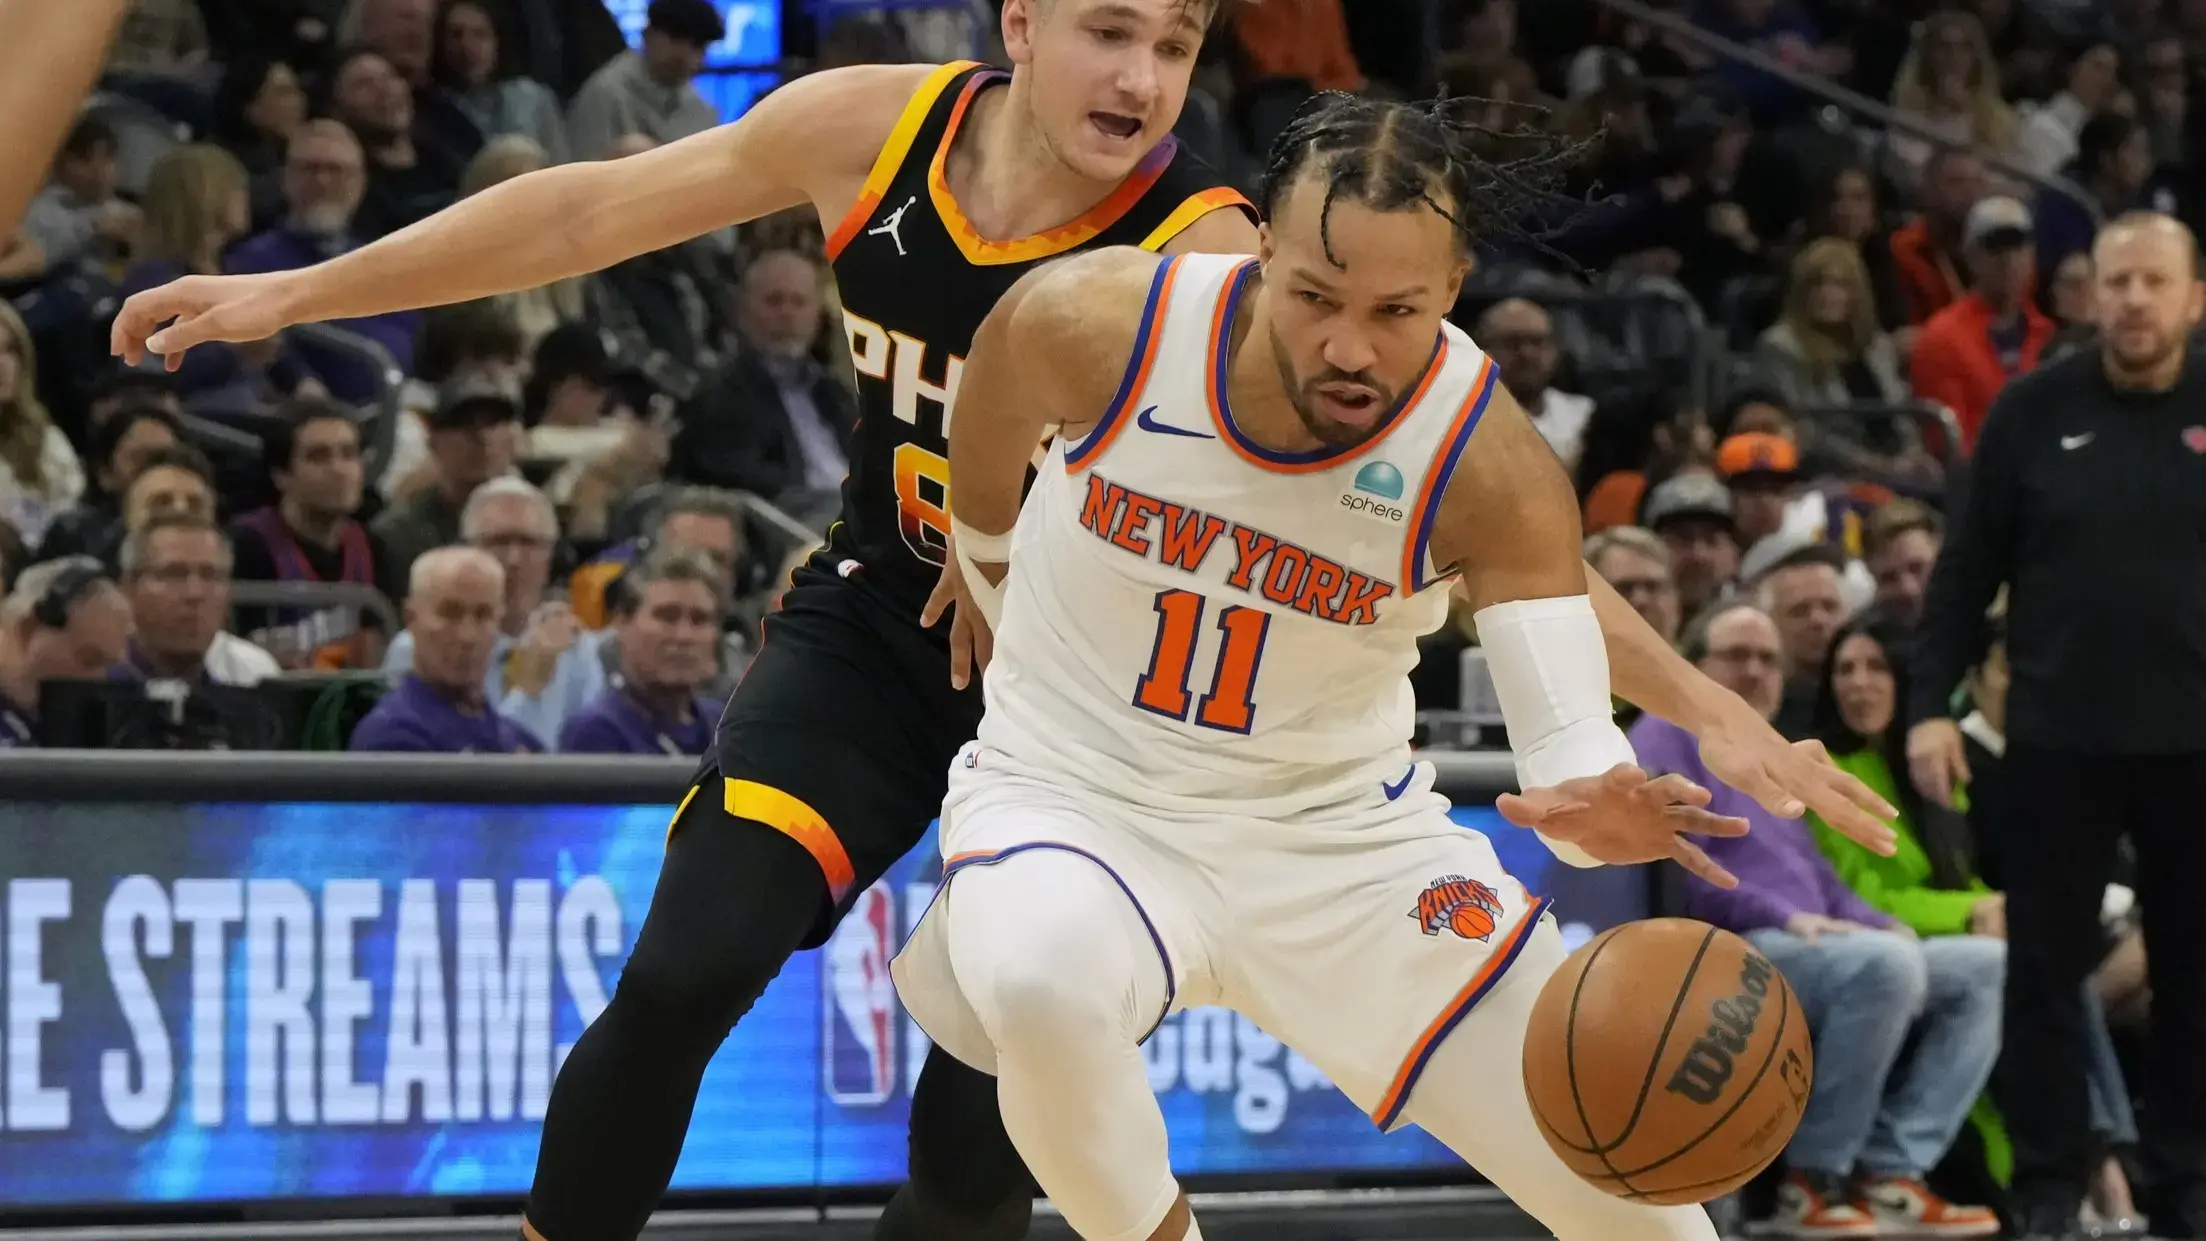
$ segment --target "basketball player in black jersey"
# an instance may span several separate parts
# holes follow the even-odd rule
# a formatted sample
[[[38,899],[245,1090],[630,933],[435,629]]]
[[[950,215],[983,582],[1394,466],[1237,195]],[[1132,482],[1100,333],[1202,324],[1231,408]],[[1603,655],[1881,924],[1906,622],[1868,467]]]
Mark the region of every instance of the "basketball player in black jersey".
[[[943,564],[948,524],[944,421],[972,335],[996,299],[1034,265],[1077,248],[1130,244],[1161,251],[1253,253],[1258,239],[1248,203],[1170,139],[1201,41],[1225,0],[1006,0],[1002,33],[1015,68],[863,66],[805,76],[767,96],[739,122],[619,162],[567,164],[512,180],[354,253],[296,272],[184,279],[129,299],[114,324],[114,350],[133,364],[150,351],[173,365],[196,343],[263,340],[291,324],[390,313],[540,286],[806,202],[826,221],[861,389],[862,414],[841,516],[824,550],[801,571],[724,717],[716,747],[677,813],[652,906],[610,1004],[571,1051],[555,1083],[523,1231],[539,1241],[621,1241],[636,1236],[671,1178],[706,1062],[793,951],[823,942],[849,903],[918,840],[939,809],[952,756],[972,734],[981,708],[978,688],[952,689],[949,628],[922,629],[918,618]],[[991,1080],[933,1051],[913,1092],[911,1174],[876,1229],[879,1241],[1014,1241],[1027,1231],[1034,1185],[1003,1133]],[[1702,735],[1710,768],[1781,811],[1798,793],[1834,823],[1882,830],[1857,807],[1879,803],[1785,746],[1751,711],[1732,710],[1614,594],[1594,587],[1620,693]]]
[[[1252,207],[1170,137],[1203,37],[1222,0],[1009,0],[1002,15],[1009,74],[976,65],[850,67],[793,80],[729,126],[615,162],[569,164],[509,181],[370,246],[314,268],[265,276],[189,278],[130,299],[115,326],[116,351],[134,362],[150,349],[174,365],[193,343],[264,339],[287,325],[457,302],[565,279],[787,207],[810,203],[825,224],[860,386],[861,411],[841,513],[824,550],[799,572],[721,723],[716,747],[678,811],[651,908],[610,1003],[563,1063],[550,1102],[525,1231],[546,1241],[621,1241],[636,1236],[671,1178],[706,1063],[793,951],[823,943],[850,902],[916,843],[940,808],[950,764],[981,714],[979,688],[953,689],[943,630],[918,623],[947,548],[946,415],[972,334],[1003,291],[1039,262],[1091,245],[1246,252],[1256,244]],[[1025,1234],[1035,1188],[1000,1127],[991,1080],[938,1053],[930,1056],[913,1095],[912,1181],[885,1213],[877,1235],[895,1241],[1014,1241]]]

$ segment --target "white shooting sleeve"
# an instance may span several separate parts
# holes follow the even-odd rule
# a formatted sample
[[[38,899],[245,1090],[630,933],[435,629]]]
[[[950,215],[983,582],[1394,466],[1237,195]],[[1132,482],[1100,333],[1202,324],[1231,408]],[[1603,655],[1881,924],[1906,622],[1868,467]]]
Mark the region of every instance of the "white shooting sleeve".
[[[1567,780],[1600,775],[1619,764],[1637,762],[1631,744],[1614,720],[1605,641],[1588,595],[1497,603],[1476,612],[1474,620],[1507,728],[1522,789],[1550,787]],[[1564,863],[1584,868],[1602,864],[1576,846],[1540,837]]]

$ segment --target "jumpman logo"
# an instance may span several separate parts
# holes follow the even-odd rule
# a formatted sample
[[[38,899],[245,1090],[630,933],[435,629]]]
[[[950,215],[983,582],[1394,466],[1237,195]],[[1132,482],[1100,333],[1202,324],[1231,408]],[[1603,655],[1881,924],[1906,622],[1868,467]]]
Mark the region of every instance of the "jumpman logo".
[[[901,222],[907,211],[917,203],[915,195],[888,216],[882,224],[869,230],[867,236],[888,234],[896,245],[900,257],[905,256],[906,251],[900,235]]]

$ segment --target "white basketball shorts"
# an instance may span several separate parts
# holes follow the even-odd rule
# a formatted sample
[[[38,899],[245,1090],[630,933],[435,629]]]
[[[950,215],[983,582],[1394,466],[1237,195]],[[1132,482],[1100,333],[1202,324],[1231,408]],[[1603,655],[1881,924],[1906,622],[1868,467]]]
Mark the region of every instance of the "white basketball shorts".
[[[941,890],[893,965],[894,978],[907,1010],[929,1036],[966,1063],[992,1071],[994,1052],[954,982],[940,913],[955,897],[957,872],[1042,848],[1082,855],[1110,874],[1140,914],[1166,972],[1169,1000],[1156,1021],[1181,1008],[1217,1005],[1233,1008],[1310,1060],[1384,1129],[1394,1127],[1429,1054],[1509,969],[1542,913],[1539,901],[1502,869],[1486,837],[1451,820],[1429,763],[1412,764],[1394,782],[1374,782],[1369,804],[1331,809],[1323,819],[1281,822],[1221,813],[1194,815],[1153,811],[1059,782],[991,767],[990,751],[973,744],[954,765],[939,836],[946,869]]]

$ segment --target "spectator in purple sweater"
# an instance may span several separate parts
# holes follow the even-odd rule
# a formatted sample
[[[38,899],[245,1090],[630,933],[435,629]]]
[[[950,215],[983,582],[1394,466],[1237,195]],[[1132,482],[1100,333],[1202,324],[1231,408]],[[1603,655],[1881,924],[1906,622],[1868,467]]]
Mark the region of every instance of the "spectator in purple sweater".
[[[333,258],[361,245],[351,227],[367,185],[363,147],[350,129],[332,120],[305,123],[291,138],[281,179],[287,212],[283,224],[243,241],[225,257],[225,272],[241,274],[295,270]],[[334,398],[351,403],[363,403],[375,394],[376,375],[360,359],[317,347],[311,342],[294,342],[298,354]],[[335,321],[332,326],[362,335],[388,348],[402,371],[412,374],[419,313],[401,312],[364,318]]]
[[[1991,1210],[1946,1202],[1923,1184],[1923,1176],[1943,1158],[1989,1076],[1998,1050],[2004,954],[1980,952],[1974,936],[1920,941],[1842,884],[1801,819],[1780,819],[1716,778],[1701,764],[1695,739],[1670,722],[1645,715],[1628,731],[1640,764],[1651,775],[1679,773],[1712,791],[1711,813],[1747,818],[1747,835],[1702,842],[1712,858],[1739,877],[1738,888],[1726,891],[1686,877],[1686,913],[1745,936],[1777,965],[1796,991],[1813,1036],[1817,1071],[1806,1114],[1786,1154],[1788,1170],[1768,1232],[1781,1237],[1858,1237],[1889,1233],[1988,1237],[2000,1226]],[[1775,623],[1756,606],[1735,601],[1715,608],[1688,632],[1683,650],[1703,671],[1773,718],[1783,698],[1784,655]]]

